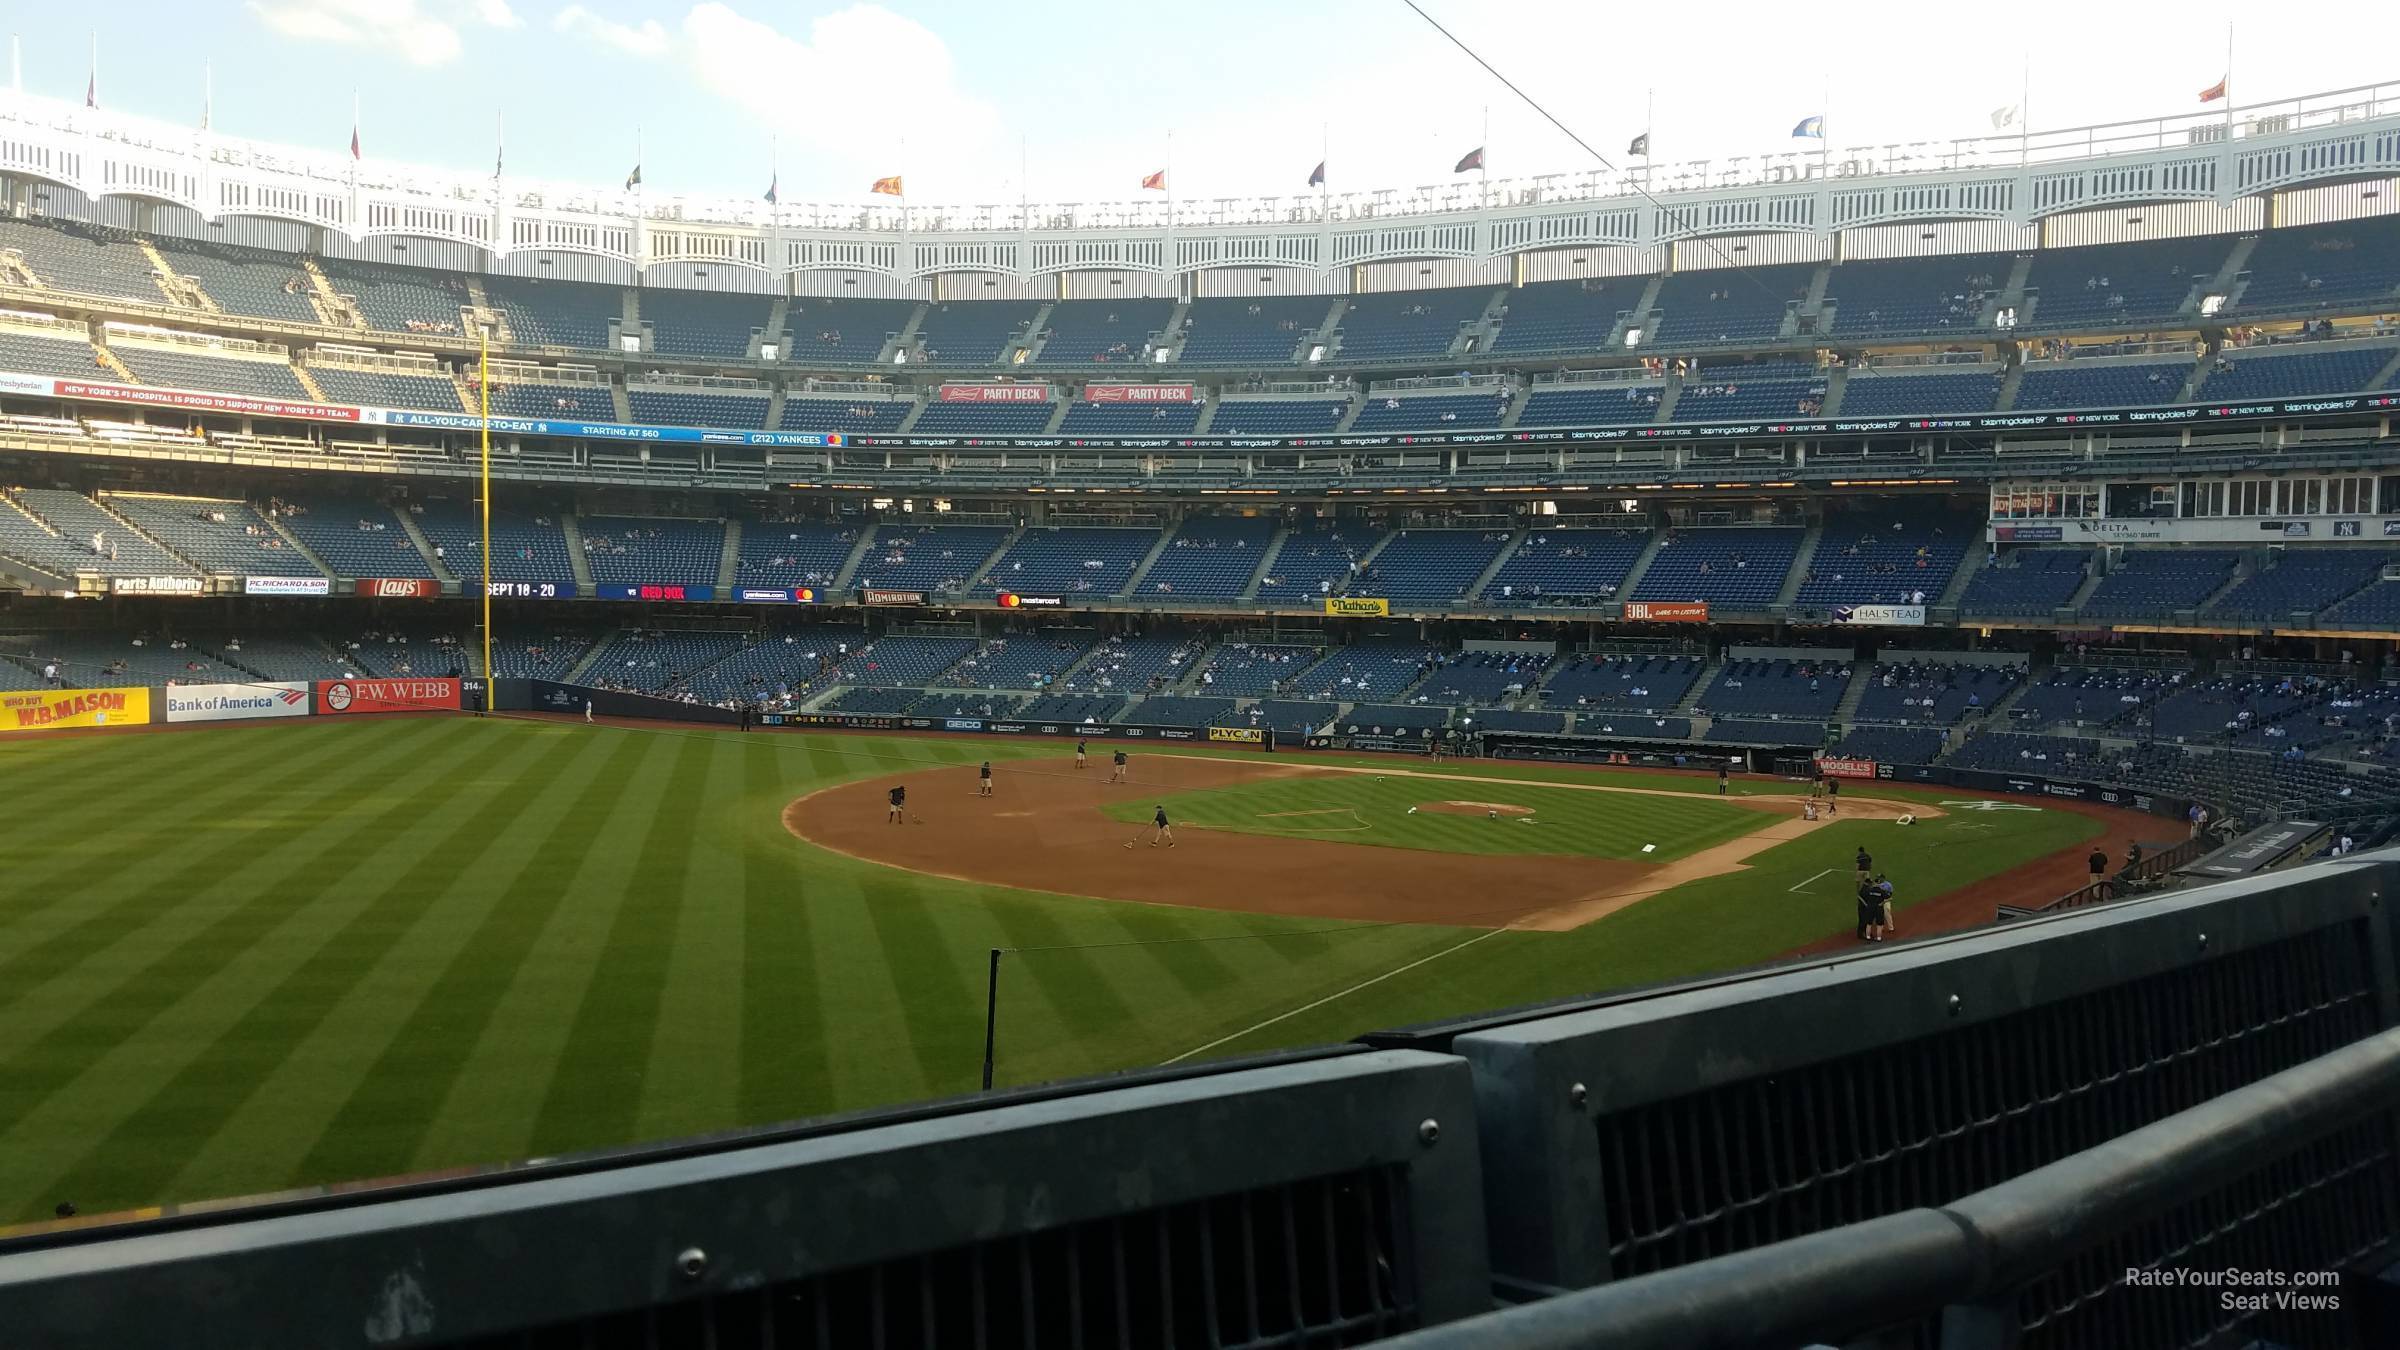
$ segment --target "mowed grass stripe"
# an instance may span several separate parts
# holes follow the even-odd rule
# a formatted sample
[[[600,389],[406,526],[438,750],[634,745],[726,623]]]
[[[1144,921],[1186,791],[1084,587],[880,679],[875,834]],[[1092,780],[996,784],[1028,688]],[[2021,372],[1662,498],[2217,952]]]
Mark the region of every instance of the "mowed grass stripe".
[[[795,776],[789,755],[771,761],[754,756],[745,766],[747,813],[776,812],[772,825],[754,825],[743,834],[742,844],[752,851],[742,879],[741,1034],[739,1040],[739,1121],[759,1125],[834,1107],[827,1066],[831,1029],[829,1004],[812,979],[814,877],[831,877],[830,867],[802,865],[802,858],[822,865],[825,855],[800,847],[780,825],[782,802],[817,782]],[[831,758],[820,744],[801,744],[811,772]]]
[[[625,893],[608,922],[596,962],[562,1043],[530,1144],[538,1152],[570,1151],[629,1138],[639,1110],[660,1003],[679,930],[686,872],[698,823],[693,819],[717,742],[695,737],[676,745],[666,772],[660,812],[646,820],[639,849],[627,874],[612,879]]]
[[[240,867],[222,880],[225,888],[246,897],[187,932],[165,934],[165,946],[103,990],[88,1008],[55,1024],[0,1061],[0,1104],[21,1093],[40,1093],[39,1107],[16,1116],[0,1139],[21,1183],[54,1167],[51,1150],[77,1146],[108,1129],[154,1087],[159,1075],[170,1073],[237,1015],[260,981],[291,956],[292,937],[333,920],[328,916],[349,907],[348,899],[321,896],[313,905],[293,906],[278,885],[293,876],[339,876],[329,867],[364,837],[396,835],[418,811],[413,789],[457,768],[428,755],[394,782],[411,790],[397,795],[391,805],[342,829],[319,830],[265,856],[282,865],[257,878],[252,867]],[[479,758],[499,762],[511,747],[495,738]],[[9,1210],[21,1209],[28,1197],[0,1192]],[[161,1025],[170,1009],[179,1015]]]
[[[278,1065],[316,1032],[333,1009],[404,941],[410,929],[449,895],[488,839],[507,828],[531,802],[512,775],[486,775],[481,768],[498,763],[514,749],[492,737],[479,765],[459,765],[450,772],[450,791],[432,803],[410,834],[414,860],[386,872],[381,886],[334,887],[333,895],[365,897],[350,916],[308,950],[291,952],[282,976],[229,1025],[87,1150],[50,1189],[53,1194],[94,1197],[105,1204],[141,1203],[161,1193],[186,1159],[176,1148],[213,1138],[274,1073]],[[573,747],[562,742],[526,765],[538,782],[567,759]],[[320,1095],[346,1086],[331,1065],[319,1065],[320,1072],[294,1090]],[[286,1141],[280,1150],[289,1165],[301,1157],[306,1141]],[[358,858],[352,872],[375,867],[388,849]],[[244,1143],[253,1152],[267,1151],[267,1141],[252,1132]],[[348,1072],[363,1072],[366,1063],[353,1060]]]
[[[162,859],[179,864],[194,835],[211,825],[193,812],[223,809],[222,785],[231,784],[257,798],[289,799],[314,806],[321,817],[338,808],[311,780],[319,773],[363,752],[356,742],[345,746],[334,736],[294,752],[294,742],[281,729],[238,733],[233,739],[256,738],[252,744],[229,748],[221,761],[199,760],[152,780],[140,756],[96,756],[91,763],[59,776],[83,783],[109,805],[104,813],[92,809],[87,798],[53,797],[45,786],[38,804],[42,817],[58,820],[63,828],[11,835],[27,852],[21,862],[11,850],[5,901],[0,901],[0,939],[17,954],[39,939],[24,925],[59,911],[87,913],[95,893],[119,889],[114,883],[127,872]],[[150,740],[218,741],[208,732],[131,738],[130,745]],[[228,831],[226,848],[238,854],[256,847],[237,831]],[[19,983],[0,965],[0,988]]]
[[[196,853],[186,847],[196,828],[187,817],[173,839],[144,846],[132,839],[121,843],[116,867],[98,863],[47,883],[60,889],[58,924],[24,928],[9,935],[11,951],[0,959],[0,1015],[17,1028],[20,1044],[32,1018],[71,1018],[88,1001],[77,996],[105,979],[111,965],[140,959],[156,936],[150,928],[181,915],[198,917],[221,907],[217,894],[238,892],[235,880],[252,865],[325,828],[355,805],[341,794],[328,793],[315,775],[339,758],[339,746],[328,746],[325,763],[295,765],[295,778],[279,781],[273,792],[298,799],[289,830],[274,835],[273,846],[245,829],[214,832],[215,846]],[[362,757],[354,749],[349,758],[357,769],[373,772],[400,771],[411,762],[427,767],[440,747],[454,742],[461,724],[429,724],[425,741],[392,740]],[[134,955],[113,960],[107,954],[118,947]],[[116,899],[98,899],[104,881]],[[267,899],[254,889],[249,892],[253,905]]]
[[[741,1013],[738,981],[729,976],[741,966],[739,919],[748,852],[746,847],[699,847],[689,851],[680,884],[684,896],[658,1009],[634,1132],[639,1138],[658,1138],[717,1126],[735,1117],[739,1097],[738,1046]],[[748,760],[774,758],[772,738],[755,734],[713,741],[693,829],[700,837],[739,829]]]
[[[669,807],[666,792],[672,765],[690,739],[603,727],[588,734],[635,740],[643,751],[600,815],[574,822],[541,845],[530,885],[557,888],[565,900],[523,957],[481,1038],[467,1050],[466,1065],[421,1147],[440,1158],[507,1158],[531,1152],[552,1078],[558,1072],[573,1020],[604,954],[603,939],[619,907],[633,900],[631,878],[636,859],[653,829],[690,829],[689,810]]]
[[[935,913],[922,885],[898,874],[869,878],[862,887],[862,901],[872,926],[878,965],[888,972],[898,1043],[892,1050],[912,1057],[923,1090],[936,1096],[977,1087],[982,981],[971,984],[960,963],[965,953]]]
[[[635,736],[579,736],[579,753],[553,782],[521,784],[520,790],[535,808],[512,834],[502,836],[477,873],[486,894],[481,915],[455,935],[454,945],[429,987],[401,1019],[297,1167],[295,1180],[391,1175],[414,1165],[437,1112],[454,1095],[471,1049],[486,1035],[492,1016],[534,943],[568,898],[564,886],[543,884],[536,863],[548,857],[553,840],[579,838],[583,822],[598,818],[647,750],[647,741]]]

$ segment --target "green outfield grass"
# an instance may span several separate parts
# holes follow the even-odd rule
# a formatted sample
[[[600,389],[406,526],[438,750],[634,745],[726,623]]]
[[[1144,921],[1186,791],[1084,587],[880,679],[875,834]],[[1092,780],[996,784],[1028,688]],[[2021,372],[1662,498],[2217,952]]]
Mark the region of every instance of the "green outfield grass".
[[[1466,782],[1402,775],[1341,774],[1322,777],[1282,777],[1141,801],[1121,801],[1104,808],[1112,818],[1135,823],[1148,821],[1155,806],[1165,805],[1171,820],[1181,826],[1358,844],[1476,854],[1549,854],[1663,862],[1764,827],[1773,817],[1688,791],[1669,795],[1592,791],[1531,781]],[[1522,808],[1531,815],[1456,814],[1434,809],[1437,803],[1461,801]]]
[[[835,781],[914,768],[1061,754],[1049,743],[643,730],[498,720],[330,718],[281,726],[0,742],[0,780],[12,788],[0,866],[0,1222],[36,1218],[64,1199],[89,1212],[570,1151],[967,1091],[977,1082],[987,949],[1003,947],[1001,1079],[1012,1083],[1159,1062],[1209,1046],[1216,1056],[1345,1037],[1359,1030],[1753,962],[1848,926],[1847,895],[1786,889],[1848,853],[1856,830],[1904,882],[1903,903],[2086,837],[2084,818],[2045,811],[1990,816],[1995,830],[1955,836],[1844,822],[1755,873],[1687,886],[1568,935],[1281,919],[1012,891],[896,871],[815,850],[781,828],[786,802]],[[1626,774],[1601,781],[1712,791],[1701,777]],[[1426,785],[1425,799],[1481,797],[1480,784]],[[1603,815],[1649,799],[1586,793]],[[1559,793],[1514,787],[1548,816]],[[1576,776],[1537,765],[1528,780]]]

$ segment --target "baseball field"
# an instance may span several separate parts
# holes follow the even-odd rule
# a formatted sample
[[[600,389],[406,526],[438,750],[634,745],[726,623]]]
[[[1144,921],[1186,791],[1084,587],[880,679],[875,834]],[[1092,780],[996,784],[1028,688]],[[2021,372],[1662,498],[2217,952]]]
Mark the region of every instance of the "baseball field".
[[[2121,841],[2131,822],[2091,806],[1959,800],[1955,791],[1854,785],[1837,820],[1803,822],[1795,783],[1664,774],[1140,745],[1115,785],[1104,742],[1082,769],[1062,743],[729,731],[456,717],[326,719],[166,734],[38,735],[0,742],[11,820],[0,847],[0,1224],[46,1216],[62,1200],[90,1213],[544,1155],[971,1091],[979,1081],[988,950],[1002,947],[998,1065],[1002,1085],[1343,1038],[1361,1030],[1744,965],[1848,932],[1852,855],[1863,845],[1899,886],[1902,933],[2073,888],[2089,840]],[[1173,822],[1173,848],[1152,844],[1159,807]],[[976,764],[994,762],[993,796],[976,795]],[[904,819],[890,824],[890,787],[908,788]]]

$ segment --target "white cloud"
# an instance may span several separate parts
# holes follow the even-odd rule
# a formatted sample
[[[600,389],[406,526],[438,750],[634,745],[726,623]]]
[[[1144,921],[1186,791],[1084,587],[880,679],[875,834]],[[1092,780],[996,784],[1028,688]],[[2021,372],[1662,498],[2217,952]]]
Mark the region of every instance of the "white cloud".
[[[445,64],[459,57],[462,44],[457,30],[450,22],[427,13],[413,0],[249,0],[247,7],[269,30],[295,40],[374,47],[394,53],[408,63],[426,67]]]
[[[584,37],[636,58],[649,59],[664,55],[672,43],[665,28],[654,19],[631,25],[608,19],[578,4],[570,4],[558,12],[552,20],[553,30]]]
[[[473,7],[476,17],[486,25],[498,28],[517,28],[522,26],[523,22],[506,0],[475,0]]]

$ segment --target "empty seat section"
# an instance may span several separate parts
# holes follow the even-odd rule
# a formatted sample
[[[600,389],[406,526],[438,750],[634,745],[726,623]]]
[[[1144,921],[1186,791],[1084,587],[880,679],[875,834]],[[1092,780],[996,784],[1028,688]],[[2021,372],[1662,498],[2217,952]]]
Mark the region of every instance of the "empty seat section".
[[[1498,427],[1505,416],[1510,398],[1508,390],[1497,388],[1488,391],[1466,394],[1395,396],[1369,395],[1349,430],[1352,434]]]
[[[1159,539],[1157,530],[1098,527],[1036,527],[1027,529],[993,567],[989,575],[989,589],[1040,596],[1083,595],[1099,599],[1124,591],[1132,572]]]
[[[2013,406],[2017,410],[2132,407],[2176,402],[2192,367],[2190,361],[2095,361],[2088,359],[2027,364]]]
[[[1797,604],[1828,605],[1929,603],[1942,594],[1961,560],[1980,532],[1975,519],[1906,511],[1902,513],[1845,513],[1827,522],[1805,577],[1794,598]]]
[[[1144,699],[1135,709],[1131,721],[1154,725],[1202,727],[1213,725],[1231,725],[1237,704],[1235,699],[1172,695],[1155,695]]]
[[[1490,287],[1470,287],[1439,290],[1379,293],[1353,296],[1338,326],[1340,339],[1330,359],[1351,363],[1382,360],[1436,359],[1452,351],[1464,327],[1480,319],[1494,296]]]
[[[1660,318],[1642,345],[1649,347],[1722,346],[1769,341],[1781,333],[1789,303],[1806,297],[1815,269],[1813,263],[1670,274],[1663,280],[1655,303]]]
[[[614,400],[606,386],[583,383],[532,381],[513,381],[496,371],[488,400],[493,415],[529,419],[586,419],[598,422],[615,422]],[[471,386],[474,374],[467,375]]]
[[[2242,580],[2204,611],[2206,617],[2264,624],[2287,624],[2295,613],[2320,610],[2375,582],[2394,557],[2377,550],[2340,549],[2317,551],[2294,547],[2283,552],[2274,564]]]
[[[1453,712],[1447,707],[1430,705],[1416,706],[1360,703],[1334,717],[1334,724],[1341,733],[1359,735],[1401,735],[1423,737],[1426,733],[1443,729],[1449,724]]]
[[[87,337],[77,334],[49,334],[10,330],[0,332],[0,369],[27,374],[56,376],[77,379],[110,378]]]
[[[1277,692],[1315,664],[1322,650],[1314,645],[1286,644],[1256,644],[1235,642],[1224,644],[1209,654],[1201,669],[1196,691],[1205,696],[1252,697]]]
[[[1558,709],[1589,709],[1647,714],[1663,713],[1679,705],[1703,673],[1704,663],[1696,656],[1579,655],[1555,665],[1539,692],[1543,707]]]
[[[110,228],[65,221],[0,219],[0,249],[16,249],[36,276],[51,289],[87,295],[128,299],[152,305],[165,305],[168,298],[157,282],[155,267],[131,235]]]
[[[1335,300],[1328,296],[1296,297],[1226,297],[1197,299],[1190,303],[1179,336],[1178,364],[1269,367],[1291,365],[1301,344],[1323,326]]]
[[[1272,519],[1211,516],[1194,516],[1185,520],[1142,581],[1138,596],[1164,603],[1205,600],[1231,600],[1241,597],[1256,573],[1277,525]]]
[[[2034,253],[2025,286],[2036,296],[2029,313],[2020,315],[2019,327],[2061,331],[2171,319],[2184,313],[2196,290],[2210,283],[2229,257],[2235,241],[2232,236],[2218,235],[2040,250]]]
[[[311,302],[312,282],[293,256],[204,243],[183,243],[160,237],[155,245],[174,271],[199,283],[204,292],[228,313],[291,323],[316,324],[323,322]]]
[[[1648,382],[1610,382],[1559,386],[1537,386],[1519,412],[1516,427],[1634,425],[1654,422],[1663,397],[1664,384]]]
[[[1924,335],[1935,337],[1970,334],[1980,328],[1983,309],[2014,268],[2014,256],[2005,254],[1968,254],[1846,262],[1831,269],[1824,296],[1834,305],[1833,331],[1845,337]]]
[[[804,625],[771,630],[691,677],[685,684],[696,696],[711,701],[731,697],[784,704],[798,697],[836,665],[844,645],[855,651],[868,643],[864,629],[821,625]]]
[[[1308,699],[1355,701],[1393,699],[1429,672],[1440,652],[1429,643],[1399,640],[1369,639],[1331,650],[1319,662],[1291,679],[1280,692]]]
[[[797,522],[744,521],[736,555],[735,586],[826,588],[832,586],[858,541],[859,527]]]
[[[392,507],[368,499],[312,495],[280,515],[281,525],[341,576],[419,578],[435,575]]]
[[[626,391],[633,421],[681,427],[763,429],[770,404],[769,392],[762,387],[754,394],[735,394],[716,389],[708,392],[632,387]]]
[[[1043,364],[1139,365],[1143,363],[1154,336],[1169,323],[1176,303],[1166,299],[1060,301],[1052,306],[1045,321],[1045,337],[1035,360]]]
[[[587,668],[585,680],[597,686],[658,693],[680,684],[695,673],[745,646],[744,636],[731,632],[640,631],[617,634],[600,649]]]
[[[1928,416],[1987,412],[1993,409],[2004,377],[1998,370],[1978,370],[1969,372],[1896,375],[1870,375],[1854,372],[1847,381],[1838,413],[1844,419],[1890,416]]]
[[[940,685],[993,690],[1040,689],[1056,681],[1093,649],[1098,637],[1094,631],[1074,629],[1047,629],[1016,633],[985,640],[939,677]]]
[[[844,400],[832,397],[808,398],[787,395],[777,426],[783,430],[859,433],[896,431],[914,405],[911,401],[898,399]]]
[[[388,332],[462,336],[470,334],[461,310],[472,303],[462,274],[325,258],[319,266],[338,293],[349,296],[371,329]]]
[[[2229,578],[2240,556],[2232,550],[2186,549],[2128,550],[2114,570],[2100,581],[2081,609],[2084,616],[2129,619],[2168,617],[2177,611],[2195,608]]]
[[[1773,420],[1816,416],[1821,410],[1827,387],[1826,373],[1804,362],[1773,361],[1708,367],[1686,376],[1671,419],[1675,422],[1741,421],[1755,418]]]
[[[1191,401],[1147,404],[1116,402],[1097,403],[1079,400],[1070,405],[1057,430],[1063,435],[1148,437],[1190,435],[1199,420],[1202,405]]]
[[[1046,429],[1057,405],[1049,401],[1000,403],[994,402],[943,402],[937,397],[928,403],[911,428],[912,434],[967,436],[1038,435]]]
[[[1404,529],[1369,564],[1364,575],[1349,588],[1359,594],[1385,597],[1397,604],[1440,605],[1462,602],[1478,577],[1512,538],[1508,531],[1472,530]]]
[[[103,503],[185,559],[212,574],[306,577],[322,575],[299,551],[291,547],[246,501],[123,494],[108,494]]]
[[[970,638],[927,636],[888,636],[874,640],[863,649],[855,646],[819,684],[924,687],[979,646]]]
[[[242,393],[273,399],[315,401],[286,362],[252,359],[228,355],[216,356],[197,349],[165,349],[116,343],[110,349],[142,384],[204,391]]]
[[[1407,702],[1469,707],[1496,704],[1533,686],[1551,661],[1548,653],[1459,652],[1445,653],[1436,668],[1405,695]]]
[[[1736,659],[1725,662],[1717,677],[1695,703],[1704,713],[1737,717],[1812,720],[1819,722],[1829,718],[1841,700],[1850,674],[1847,666],[1841,663],[1781,660]]]
[[[1630,598],[1657,601],[1700,601],[1733,606],[1763,606],[1772,602],[1781,589],[1805,531],[1796,526],[1702,528],[1679,531],[1663,541]]]
[[[584,516],[577,519],[591,573],[596,582],[715,585],[724,548],[724,525],[718,520]]]
[[[1210,427],[1211,435],[1234,436],[1277,436],[1329,434],[1336,430],[1350,405],[1348,399],[1244,399],[1232,397],[1221,400]]]
[[[459,413],[462,404],[456,383],[445,374],[412,374],[378,370],[360,370],[334,366],[310,365],[310,375],[331,402],[367,407],[389,407]]]
[[[1197,637],[1133,636],[1118,634],[1099,644],[1087,660],[1061,678],[1057,690],[1127,694],[1162,688],[1180,679],[1200,656],[1203,644]]]
[[[928,308],[919,324],[915,341],[929,364],[957,366],[993,364],[999,362],[1004,351],[1016,337],[1023,333],[1039,311],[1039,305],[1027,302],[994,300],[937,303]]]
[[[916,301],[806,297],[796,297],[788,304],[783,335],[786,360],[806,366],[868,365],[877,363],[885,347],[905,328],[917,307]]]
[[[1486,603],[1512,607],[1590,603],[1612,599],[1649,541],[1649,533],[1585,529],[1532,530],[1485,587],[1482,597]]]
[[[482,283],[488,300],[504,317],[515,344],[602,350],[610,349],[610,326],[623,318],[623,292],[615,287],[576,282],[553,282],[518,278],[486,277]]]
[[[575,573],[568,554],[564,533],[556,517],[539,514],[524,514],[495,506],[491,519],[492,554],[490,564],[493,578],[514,581],[572,583]],[[439,560],[455,576],[480,580],[481,518],[473,502],[427,503],[415,519],[429,541],[440,551]]]
[[[2242,270],[2248,279],[2229,313],[2308,311],[2400,301],[2400,217],[2382,217],[2271,230],[2260,235]]]
[[[1860,726],[1849,729],[1827,752],[1834,757],[1860,759],[1881,763],[1908,764],[1930,764],[1939,756],[1947,741],[1946,733],[1939,729],[1886,726]]]
[[[1970,580],[1959,604],[1962,615],[1993,617],[2046,617],[2069,603],[2089,573],[2091,554],[2083,549],[2031,549],[2003,554],[1998,565],[1981,567]]]
[[[125,523],[80,493],[56,489],[22,488],[15,494],[19,504],[55,529],[71,551],[79,548],[90,553],[95,535],[99,536],[100,549],[78,563],[78,569],[113,576],[144,575],[191,575],[195,570],[126,527]]]
[[[1532,284],[1508,291],[1503,300],[1505,310],[1490,351],[1495,355],[1599,353],[1606,350],[1619,319],[1638,304],[1650,278],[1642,275]]]
[[[1991,708],[2022,680],[2021,669],[2003,666],[1973,666],[1956,663],[1901,660],[1874,664],[1864,671],[1862,693],[1854,715],[1860,720],[1946,726]]]
[[[753,339],[767,322],[773,301],[769,295],[723,294],[668,288],[642,289],[638,296],[639,315],[650,328],[652,351],[659,353],[722,360],[749,360]]]
[[[1010,532],[998,526],[925,526],[887,524],[878,526],[857,569],[853,584],[865,588],[957,593],[979,571]]]
[[[2311,350],[2304,346],[2297,350],[2239,353],[2219,358],[2203,381],[2198,397],[2211,402],[2342,394],[2366,391],[2396,351],[2390,346],[2345,347],[2331,350]]]

